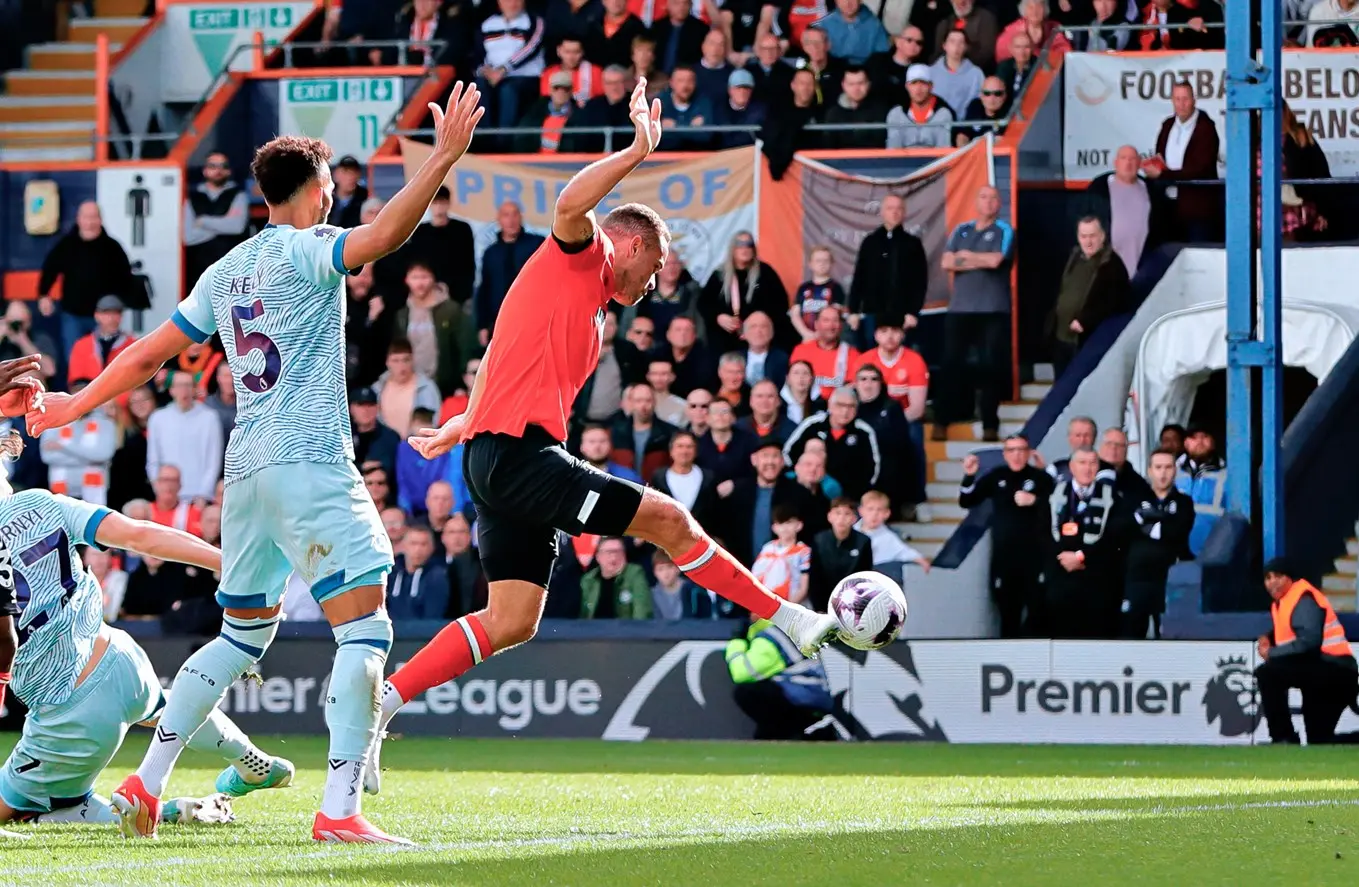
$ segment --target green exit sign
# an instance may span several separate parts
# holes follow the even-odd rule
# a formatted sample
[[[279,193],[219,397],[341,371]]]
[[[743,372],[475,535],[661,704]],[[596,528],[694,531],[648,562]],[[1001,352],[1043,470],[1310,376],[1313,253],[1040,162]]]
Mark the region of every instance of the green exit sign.
[[[295,80],[288,81],[287,90],[289,101],[297,103],[322,102],[332,103],[338,101],[340,89],[340,80]]]
[[[221,7],[197,8],[189,10],[190,28],[194,30],[219,30],[281,28],[292,28],[294,24],[292,6],[245,6],[240,8]]]

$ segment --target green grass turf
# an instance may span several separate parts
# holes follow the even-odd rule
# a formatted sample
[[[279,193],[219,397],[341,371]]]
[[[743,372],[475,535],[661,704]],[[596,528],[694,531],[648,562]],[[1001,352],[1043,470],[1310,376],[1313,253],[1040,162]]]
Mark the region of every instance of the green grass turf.
[[[262,737],[261,747],[292,758],[300,767],[294,789],[259,793],[236,803],[237,822],[224,826],[163,827],[156,842],[122,842],[113,826],[11,826],[34,837],[26,842],[0,840],[0,885],[408,885],[750,885],[884,885],[907,884],[1090,885],[1353,885],[1359,877],[1359,788],[1353,753],[1345,749],[951,746],[897,744],[817,745],[405,739],[388,743],[383,794],[366,805],[374,822],[423,844],[416,850],[316,845],[308,838],[323,779],[324,740]],[[192,752],[183,759],[171,785],[172,794],[205,794],[221,764]],[[140,757],[145,735],[135,735],[97,786],[104,795]]]

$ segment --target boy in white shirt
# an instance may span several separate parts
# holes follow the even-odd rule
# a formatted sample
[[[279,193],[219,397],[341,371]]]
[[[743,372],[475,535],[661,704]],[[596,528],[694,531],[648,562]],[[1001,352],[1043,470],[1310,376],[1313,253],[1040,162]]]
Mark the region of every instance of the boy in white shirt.
[[[909,545],[886,524],[890,511],[890,499],[886,494],[876,491],[868,491],[861,497],[859,511],[860,519],[853,527],[870,538],[872,545],[874,567],[879,568],[887,564],[897,564],[916,563],[928,574],[931,567],[930,561]]]
[[[786,504],[781,503],[772,507],[772,529],[776,538],[763,546],[752,568],[752,575],[773,593],[794,603],[800,603],[806,599],[808,592],[811,549],[797,538],[804,525],[794,509]]]

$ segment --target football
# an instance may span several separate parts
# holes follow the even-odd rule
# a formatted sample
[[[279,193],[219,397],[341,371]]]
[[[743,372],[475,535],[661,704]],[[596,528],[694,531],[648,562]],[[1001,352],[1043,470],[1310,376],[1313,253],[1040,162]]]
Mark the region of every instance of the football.
[[[868,651],[882,648],[896,639],[903,627],[907,616],[907,602],[901,587],[886,575],[873,571],[865,571],[852,574],[841,580],[830,595],[828,612],[836,617],[840,625],[839,636],[844,643],[856,649]]]

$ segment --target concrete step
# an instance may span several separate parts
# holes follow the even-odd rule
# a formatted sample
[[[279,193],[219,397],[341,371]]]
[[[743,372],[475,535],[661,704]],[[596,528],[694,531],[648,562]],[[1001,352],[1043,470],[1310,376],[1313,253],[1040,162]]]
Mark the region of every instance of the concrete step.
[[[1034,381],[1050,383],[1055,380],[1055,373],[1054,366],[1050,363],[1034,364]]]
[[[1037,409],[1038,404],[1033,402],[1003,403],[999,408],[999,416],[1002,421],[1010,420],[1023,422],[1028,420]]]
[[[946,458],[950,460],[960,460],[973,453],[983,449],[1000,449],[1001,443],[986,443],[978,441],[958,440],[956,441],[949,441],[943,444],[945,451]]]
[[[1335,562],[1333,573],[1348,576],[1354,576],[1359,575],[1359,558],[1350,557],[1339,559]]]
[[[0,162],[16,163],[27,162],[52,161],[73,162],[80,161],[87,162],[96,159],[93,145],[47,145],[40,147],[13,147],[0,142]]]
[[[964,475],[960,461],[946,460],[942,460],[932,463],[932,482],[953,484],[956,492],[956,486],[962,479]]]
[[[934,541],[943,542],[947,540],[957,528],[957,524],[944,521],[937,521],[929,523],[904,523],[894,524],[893,528],[903,535],[904,539],[914,545],[916,541]]]
[[[5,73],[5,93],[11,96],[58,96],[84,94],[93,95],[95,84],[94,72],[43,71],[15,70]]]
[[[967,516],[967,511],[957,504],[956,498],[949,500],[931,500],[929,504],[932,511],[935,523],[952,521],[959,522]]]
[[[132,38],[150,19],[141,17],[98,17],[92,18],[71,20],[68,35],[69,41],[94,43],[99,34],[106,34],[112,42],[121,44]]]
[[[1040,401],[1045,397],[1052,387],[1050,383],[1029,383],[1021,386],[1020,392],[1021,398],[1025,401],[1032,401],[1036,402]]]
[[[1322,590],[1329,595],[1333,593],[1354,595],[1356,591],[1356,577],[1352,575],[1341,575],[1333,573],[1324,577]]]
[[[68,147],[91,147],[94,130],[94,122],[90,121],[14,123],[0,123],[0,145],[10,147],[32,149],[47,147],[59,148]]]
[[[1359,540],[1351,539],[1346,542],[1347,553],[1352,556],[1359,555]]]
[[[926,484],[927,497],[931,502],[942,501],[956,501],[958,494],[958,483],[936,482]]]
[[[1024,421],[1018,421],[1014,420],[1006,421],[1003,416],[999,429],[999,434],[1002,440],[1008,435],[1021,433],[1024,426]],[[981,422],[974,422],[964,426],[970,430],[973,440],[982,441],[983,429]]]
[[[95,101],[93,95],[81,96],[66,95],[62,96],[0,96],[0,123],[92,121],[95,113]]]
[[[27,69],[39,70],[92,71],[95,64],[96,45],[92,42],[85,43],[56,43],[34,44],[27,48]],[[109,47],[111,55],[121,49],[122,42],[111,42]]]

